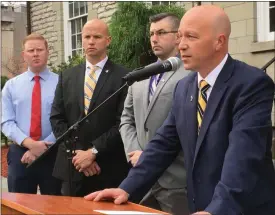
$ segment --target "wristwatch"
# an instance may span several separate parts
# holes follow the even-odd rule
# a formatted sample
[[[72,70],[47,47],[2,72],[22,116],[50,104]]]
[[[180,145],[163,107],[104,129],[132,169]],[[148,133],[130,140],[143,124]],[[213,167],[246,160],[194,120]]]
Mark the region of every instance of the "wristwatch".
[[[96,155],[98,154],[98,150],[93,146],[91,149],[93,154]]]

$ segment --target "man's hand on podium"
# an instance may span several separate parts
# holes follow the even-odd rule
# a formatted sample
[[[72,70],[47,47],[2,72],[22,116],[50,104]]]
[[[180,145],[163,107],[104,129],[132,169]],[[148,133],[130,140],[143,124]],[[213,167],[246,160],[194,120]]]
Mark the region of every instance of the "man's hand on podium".
[[[119,188],[113,188],[109,189],[105,189],[101,191],[94,192],[84,197],[84,199],[92,201],[99,201],[108,200],[112,199],[113,200],[115,204],[121,204],[127,202],[129,197],[129,194],[123,190]]]
[[[202,211],[194,213],[191,215],[212,215],[208,212]]]
[[[76,155],[73,157],[72,162],[76,169],[80,172],[82,172],[91,165],[96,158],[96,155],[91,152],[91,149],[85,151],[83,150],[76,150]]]

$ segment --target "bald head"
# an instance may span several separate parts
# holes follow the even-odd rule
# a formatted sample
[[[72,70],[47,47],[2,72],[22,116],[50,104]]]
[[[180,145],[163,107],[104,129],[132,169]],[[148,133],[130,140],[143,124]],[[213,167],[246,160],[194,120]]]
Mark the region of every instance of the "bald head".
[[[101,32],[105,34],[105,36],[109,36],[110,35],[109,32],[108,26],[103,20],[97,19],[94,19],[87,21],[83,27],[83,30],[94,28],[92,29],[100,29]]]
[[[222,8],[212,5],[202,5],[204,6],[200,6],[194,7],[186,12],[182,20],[186,19],[190,20],[191,19],[199,21],[202,24],[213,30],[214,33],[219,34],[223,34],[228,38],[229,38],[231,31],[231,27],[229,18]]]
[[[200,73],[202,77],[206,77],[224,58],[228,51],[228,47],[230,32],[230,22],[228,17],[223,10],[223,9],[216,6],[210,5],[204,5],[195,7],[186,12],[182,19],[180,24],[179,33],[181,36],[181,41],[179,47],[184,65],[185,69],[188,69],[196,71]]]
[[[107,53],[107,49],[110,44],[111,40],[107,24],[103,21],[99,19],[93,19],[89,21],[83,26],[82,33],[82,43],[86,57],[87,60],[94,65],[99,62],[106,58]]]

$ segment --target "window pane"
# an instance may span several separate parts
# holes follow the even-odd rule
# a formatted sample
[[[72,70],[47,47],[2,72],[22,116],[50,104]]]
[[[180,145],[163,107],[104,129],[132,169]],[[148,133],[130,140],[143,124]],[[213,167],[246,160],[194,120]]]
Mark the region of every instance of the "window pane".
[[[87,21],[87,16],[83,17],[82,18],[82,28],[84,25]]]
[[[76,33],[75,22],[73,19],[71,22],[71,33],[74,34]]]
[[[69,18],[72,18],[73,16],[73,4],[69,4]]]
[[[76,55],[76,51],[74,51],[76,50],[72,51],[72,56],[75,56]]]
[[[275,6],[275,1],[271,1],[273,2],[268,2],[270,3],[270,7]]]
[[[274,32],[275,30],[275,8],[271,8],[270,11],[270,16],[269,14],[270,18],[269,16],[270,24],[270,32]]]
[[[86,13],[85,8],[86,8],[86,4],[88,3],[82,1],[80,3],[79,1],[80,7],[80,15],[82,15]]]
[[[78,49],[77,52],[78,55],[82,56],[83,54],[82,53],[82,49]]]
[[[79,2],[74,2],[74,17],[79,16]]]
[[[75,20],[76,24],[76,33],[81,32],[82,27],[81,24],[81,19],[77,19]]]
[[[159,1],[152,1],[152,5],[160,5],[162,3]]]
[[[82,48],[82,41],[81,34],[77,35],[77,48]]]
[[[169,5],[170,2],[168,1],[162,1],[161,4],[164,5]]]
[[[76,49],[76,36],[75,35],[71,37],[72,39],[72,49]]]

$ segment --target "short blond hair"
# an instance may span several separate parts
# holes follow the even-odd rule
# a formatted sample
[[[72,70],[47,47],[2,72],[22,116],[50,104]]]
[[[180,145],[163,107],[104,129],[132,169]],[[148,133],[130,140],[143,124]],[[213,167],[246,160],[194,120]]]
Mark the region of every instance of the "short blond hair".
[[[30,40],[40,40],[44,41],[44,43],[47,50],[48,48],[48,43],[47,41],[41,34],[37,33],[31,33],[31,34],[25,37],[22,43],[22,46],[23,50],[24,50],[26,42]]]

